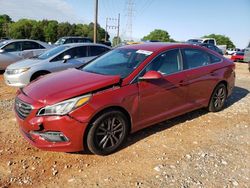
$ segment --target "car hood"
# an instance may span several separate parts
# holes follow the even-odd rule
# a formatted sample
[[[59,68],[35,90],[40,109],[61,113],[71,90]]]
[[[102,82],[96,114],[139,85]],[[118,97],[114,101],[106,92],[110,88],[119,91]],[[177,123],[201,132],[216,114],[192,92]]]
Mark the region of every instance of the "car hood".
[[[93,92],[94,91],[111,86],[120,82],[120,76],[113,76],[103,75],[86,72],[76,69],[69,69],[67,70],[50,74],[43,77],[33,82],[27,86],[22,90],[24,94],[33,99],[47,105],[53,104],[73,97]]]
[[[44,63],[44,60],[34,59],[24,59],[26,60],[21,60],[13,64],[9,65],[7,69],[15,69],[26,68],[34,66],[38,64]]]

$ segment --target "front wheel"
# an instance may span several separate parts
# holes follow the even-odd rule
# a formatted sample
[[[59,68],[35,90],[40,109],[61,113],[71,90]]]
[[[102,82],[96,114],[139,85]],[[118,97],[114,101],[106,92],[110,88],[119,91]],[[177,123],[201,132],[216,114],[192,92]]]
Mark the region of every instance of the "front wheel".
[[[227,96],[227,90],[225,84],[222,84],[222,83],[217,86],[216,87],[214,90],[212,95],[210,99],[209,105],[208,107],[209,111],[214,112],[216,112],[222,110],[223,107],[225,103]]]
[[[105,112],[100,115],[96,118],[92,124],[87,136],[87,145],[89,150],[93,153],[99,155],[107,155],[113,152],[119,148],[127,136],[129,123],[127,118],[122,112],[114,110],[110,110],[110,111]]]

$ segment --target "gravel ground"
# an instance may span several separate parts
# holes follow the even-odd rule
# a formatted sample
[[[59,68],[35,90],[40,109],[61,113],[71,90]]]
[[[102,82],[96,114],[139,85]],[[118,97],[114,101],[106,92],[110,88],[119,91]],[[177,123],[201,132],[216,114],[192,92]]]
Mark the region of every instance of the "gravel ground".
[[[125,146],[119,151],[111,155],[104,157],[97,156],[86,153],[66,153],[48,152],[37,149],[28,144],[20,135],[14,116],[12,109],[13,102],[16,90],[4,85],[2,74],[0,77],[0,187],[111,187],[181,187],[185,188],[192,187],[250,187],[250,159],[249,155],[250,149],[249,145],[250,139],[250,74],[247,69],[247,65],[238,63],[236,69],[237,75],[236,86],[232,95],[227,102],[224,110],[217,113],[208,113],[204,108],[161,123],[138,132],[130,136]]]

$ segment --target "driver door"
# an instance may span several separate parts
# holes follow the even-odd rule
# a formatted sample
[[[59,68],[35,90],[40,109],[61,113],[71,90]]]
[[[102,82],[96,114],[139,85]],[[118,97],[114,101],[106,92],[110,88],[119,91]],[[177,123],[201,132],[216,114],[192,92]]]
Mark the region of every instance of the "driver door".
[[[58,56],[51,60],[50,69],[53,72],[63,70],[70,68],[75,68],[79,67],[85,63],[84,58],[85,57],[87,56],[87,46],[79,46],[81,47],[76,47],[69,49],[62,53],[58,55]],[[69,55],[72,57],[66,61],[63,59],[65,55]]]
[[[182,61],[181,54],[179,49],[173,49],[165,52],[161,54],[152,61],[145,69],[144,73],[151,70],[157,71],[163,75],[162,79],[139,81],[138,85],[139,89],[139,111],[140,127],[145,127],[148,125],[170,118],[179,114],[188,108],[187,99],[187,86],[185,73],[182,72]]]

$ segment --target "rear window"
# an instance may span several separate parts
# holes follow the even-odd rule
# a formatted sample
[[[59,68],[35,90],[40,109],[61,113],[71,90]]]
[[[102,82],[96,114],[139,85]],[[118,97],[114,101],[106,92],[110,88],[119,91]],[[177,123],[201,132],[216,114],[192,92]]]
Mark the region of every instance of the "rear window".
[[[184,69],[190,69],[203,66],[210,64],[210,59],[209,55],[205,52],[197,49],[184,49],[184,58],[185,60],[184,65]]]

